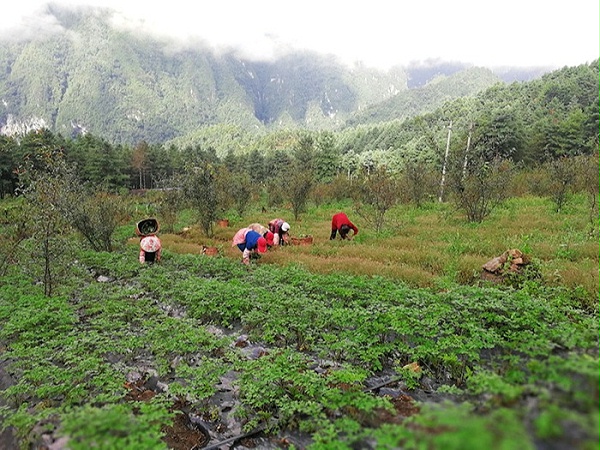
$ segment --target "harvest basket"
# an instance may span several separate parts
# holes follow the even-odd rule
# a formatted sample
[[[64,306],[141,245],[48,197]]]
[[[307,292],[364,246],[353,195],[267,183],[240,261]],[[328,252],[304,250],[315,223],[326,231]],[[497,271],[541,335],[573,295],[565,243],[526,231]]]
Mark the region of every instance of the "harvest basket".
[[[149,218],[138,222],[136,225],[136,234],[139,236],[146,236],[150,235],[155,234],[159,231],[159,224],[157,219],[153,218]]]
[[[311,245],[313,242],[313,238],[312,234],[307,236],[303,236],[297,237],[291,236],[290,239],[290,244],[293,245]]]
[[[219,251],[218,247],[210,246],[202,246],[202,254],[209,256],[215,256],[219,255]]]

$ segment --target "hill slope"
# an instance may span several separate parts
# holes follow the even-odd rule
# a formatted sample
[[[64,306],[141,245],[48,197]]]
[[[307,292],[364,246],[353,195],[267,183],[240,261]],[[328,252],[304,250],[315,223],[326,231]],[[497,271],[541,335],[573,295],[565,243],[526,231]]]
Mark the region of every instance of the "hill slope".
[[[4,41],[0,47],[0,125],[3,134],[12,134],[32,128],[46,127],[67,137],[88,131],[117,143],[164,142],[196,132],[202,127],[225,123],[249,130],[283,127],[304,127],[312,129],[334,129],[349,124],[388,120],[392,117],[407,117],[427,111],[448,99],[472,94],[501,80],[485,69],[460,70],[456,65],[449,68],[439,65],[443,73],[453,73],[429,82],[419,74],[419,89],[409,90],[410,80],[415,77],[410,68],[397,68],[384,72],[358,65],[350,68],[330,57],[308,52],[291,54],[272,61],[254,61],[241,59],[233,53],[218,55],[201,46],[176,49],[173,43],[136,35],[109,26],[110,12],[96,13],[55,8],[53,12],[64,31],[25,42]]]

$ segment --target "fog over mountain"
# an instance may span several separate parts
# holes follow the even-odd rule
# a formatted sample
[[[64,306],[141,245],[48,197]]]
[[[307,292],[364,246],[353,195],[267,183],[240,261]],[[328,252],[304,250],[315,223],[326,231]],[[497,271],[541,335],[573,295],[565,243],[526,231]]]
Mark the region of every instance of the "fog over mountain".
[[[23,0],[4,2],[0,16],[0,36],[16,39],[40,37],[66,29],[58,16],[57,11],[95,10],[102,14],[110,13],[111,24],[119,29],[166,39],[179,46],[196,47],[200,42],[219,52],[235,50],[239,57],[253,60],[278,58],[290,52],[308,50],[324,55],[334,55],[338,61],[351,65],[359,62],[369,67],[381,69],[422,63],[429,60],[462,62],[493,69],[497,67],[546,67],[552,69],[589,62],[598,59],[599,3],[580,0],[561,6],[511,0],[475,3],[470,0],[424,0],[417,2],[390,2],[386,0],[373,0],[365,5],[353,5],[337,0],[328,1],[306,0],[300,3],[271,0],[226,0],[218,2],[192,2],[173,0],[167,3],[113,0]]]
[[[165,23],[140,17],[136,19],[127,11],[77,2],[74,6],[56,3],[41,6],[8,27],[3,15],[0,55],[0,129],[7,134],[44,126],[66,135],[89,132],[108,137],[113,141],[130,143],[144,140],[163,142],[193,133],[201,127],[224,123],[249,129],[300,127],[311,129],[337,129],[353,124],[400,119],[430,111],[443,100],[473,94],[498,82],[526,81],[540,76],[552,68],[507,66],[493,69],[463,61],[432,58],[384,67],[362,61],[350,62],[340,54],[324,53],[299,42],[294,47],[280,35],[263,33],[263,51],[250,32],[246,45],[242,45],[233,38],[210,41],[199,31],[211,19],[223,25],[222,34],[240,19],[237,15],[207,15],[208,9],[196,17],[198,33],[191,33],[183,11],[176,9],[177,1],[164,10]],[[378,41],[378,45],[400,54],[413,43],[388,36],[389,42]],[[181,19],[181,34],[169,33],[174,16]],[[331,32],[342,18],[330,12]],[[272,22],[257,21],[256,29],[269,30]],[[313,23],[307,20],[303,27],[309,34],[314,31]],[[358,33],[367,45],[373,45],[367,33]],[[256,20],[249,11],[248,21]],[[435,87],[428,86],[435,79]]]

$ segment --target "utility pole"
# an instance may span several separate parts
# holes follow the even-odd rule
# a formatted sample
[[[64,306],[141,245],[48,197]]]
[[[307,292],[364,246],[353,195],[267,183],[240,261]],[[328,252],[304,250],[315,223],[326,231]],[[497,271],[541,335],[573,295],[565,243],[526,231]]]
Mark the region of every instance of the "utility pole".
[[[450,141],[452,129],[452,122],[451,120],[448,129],[447,142],[445,154],[442,171],[442,175],[440,183],[440,187],[439,202],[443,202],[444,188],[447,162],[449,151]]]
[[[468,153],[469,153],[472,134],[473,126],[473,122],[471,122],[469,126],[468,136],[467,143],[464,160],[463,165],[463,169],[462,174],[463,178],[465,177],[468,160]]]

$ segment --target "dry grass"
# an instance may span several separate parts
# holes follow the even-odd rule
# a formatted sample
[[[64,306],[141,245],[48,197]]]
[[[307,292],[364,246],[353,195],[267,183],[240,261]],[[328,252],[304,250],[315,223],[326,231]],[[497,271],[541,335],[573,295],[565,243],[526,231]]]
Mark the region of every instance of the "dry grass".
[[[470,224],[447,204],[431,204],[420,210],[403,204],[388,213],[388,226],[382,234],[376,235],[353,211],[349,204],[344,209],[359,228],[359,235],[351,241],[329,240],[331,215],[340,210],[325,206],[309,210],[296,222],[289,211],[275,211],[268,214],[257,212],[250,214],[242,220],[230,221],[229,227],[223,228],[216,227],[210,240],[192,226],[187,232],[175,235],[161,234],[165,249],[179,253],[200,253],[202,245],[218,246],[225,257],[241,258],[240,250],[231,247],[231,239],[237,230],[252,222],[267,223],[275,217],[284,217],[291,225],[291,236],[313,235],[314,245],[288,247],[273,249],[261,258],[260,264],[300,264],[317,273],[341,272],[354,275],[376,275],[394,278],[415,287],[428,287],[440,279],[448,279],[463,283],[473,282],[478,276],[484,263],[511,248],[518,248],[539,262],[544,279],[550,284],[562,284],[572,287],[580,286],[597,298],[598,288],[599,247],[597,239],[589,239],[589,214],[584,198],[574,202],[567,212],[555,213],[549,200],[533,197],[510,199],[481,224]]]

